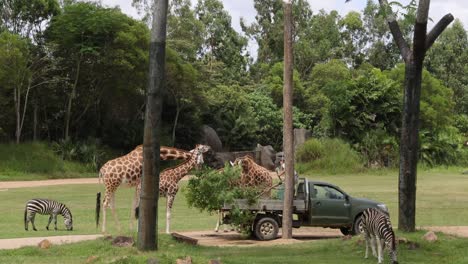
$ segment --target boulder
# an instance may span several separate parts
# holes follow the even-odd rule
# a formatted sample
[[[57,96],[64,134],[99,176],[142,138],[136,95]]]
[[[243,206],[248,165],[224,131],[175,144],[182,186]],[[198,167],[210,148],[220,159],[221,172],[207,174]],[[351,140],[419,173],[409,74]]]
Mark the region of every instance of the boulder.
[[[428,231],[423,237],[423,239],[429,242],[434,242],[438,240],[438,238],[436,234],[432,231]]]
[[[213,150],[213,151],[218,152],[222,151],[222,143],[219,137],[214,129],[209,126],[205,125],[203,125],[201,129],[201,135],[200,144],[202,144],[210,146]]]
[[[295,150],[302,145],[303,145],[306,140],[312,136],[312,132],[311,131],[304,128],[297,128],[295,129],[294,130],[294,148]]]
[[[260,161],[260,165],[270,170],[274,170],[275,166],[276,152],[271,145],[263,146],[259,144],[257,144],[256,151],[260,151],[260,158],[259,156]]]

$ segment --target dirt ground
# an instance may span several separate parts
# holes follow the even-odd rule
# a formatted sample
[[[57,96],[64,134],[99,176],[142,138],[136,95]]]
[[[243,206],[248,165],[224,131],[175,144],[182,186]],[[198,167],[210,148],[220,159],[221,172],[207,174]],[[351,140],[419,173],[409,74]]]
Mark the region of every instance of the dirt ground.
[[[336,239],[344,237],[339,230],[326,228],[304,227],[297,229],[293,229],[293,239],[286,240],[282,239],[278,239],[271,241],[259,241],[245,238],[240,234],[236,232],[226,232],[202,231],[182,232],[176,233],[182,236],[190,238],[192,242],[195,241],[198,245],[211,246],[238,246],[242,247],[255,246],[269,246],[274,245],[298,243],[323,239]],[[34,246],[44,239],[48,239],[53,244],[71,243],[86,240],[92,240],[103,236],[98,234],[96,235],[82,235],[62,236],[21,238],[9,239],[0,239],[0,249],[12,249],[24,246]],[[16,188],[37,187],[54,185],[75,184],[97,184],[99,179],[95,178],[65,179],[34,181],[16,181],[0,182],[0,191]],[[468,226],[433,226],[431,227],[420,227],[417,229],[430,230],[437,232],[442,232],[451,235],[468,238]],[[281,238],[281,230],[279,236]]]

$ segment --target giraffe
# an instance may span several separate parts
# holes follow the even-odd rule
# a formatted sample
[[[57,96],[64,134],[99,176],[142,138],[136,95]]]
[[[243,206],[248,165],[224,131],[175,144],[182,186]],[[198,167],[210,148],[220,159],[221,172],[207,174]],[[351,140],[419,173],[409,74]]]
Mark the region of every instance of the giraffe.
[[[103,217],[102,232],[106,233],[106,210],[110,205],[115,221],[120,231],[120,224],[115,211],[115,192],[117,191],[118,187],[124,184],[128,187],[135,187],[136,189],[132,205],[132,212],[135,210],[136,206],[139,202],[143,161],[143,145],[138,145],[134,150],[127,154],[107,162],[102,166],[99,172],[99,183],[102,180],[105,186],[105,193],[103,203]],[[187,151],[170,147],[160,146],[160,159],[165,160],[188,159],[192,157],[191,153]],[[131,217],[131,222],[130,226],[132,229],[133,223],[133,217]]]
[[[253,160],[251,156],[247,155],[237,158],[231,165],[233,166],[240,165],[242,169],[241,174],[240,180],[233,184],[240,187],[253,187],[260,188],[261,192],[261,197],[266,198],[270,196],[271,189],[273,185],[272,179],[269,170],[259,165]],[[218,219],[217,224],[214,231],[218,233],[220,224],[222,223],[223,213],[218,211]]]
[[[170,226],[171,211],[175,197],[177,193],[179,188],[178,183],[189,171],[197,165],[203,164],[203,153],[207,152],[211,147],[204,145],[196,145],[195,149],[191,150],[192,155],[190,159],[188,159],[182,163],[174,167],[163,170],[160,174],[159,195],[162,197],[166,197],[166,233],[169,234]]]

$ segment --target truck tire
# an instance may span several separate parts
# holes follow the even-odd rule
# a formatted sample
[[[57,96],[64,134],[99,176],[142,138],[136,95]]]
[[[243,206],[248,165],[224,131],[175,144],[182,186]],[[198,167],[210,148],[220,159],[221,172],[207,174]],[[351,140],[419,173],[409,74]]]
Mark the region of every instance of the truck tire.
[[[361,228],[362,222],[362,214],[355,219],[353,226],[351,230],[351,235],[360,235],[362,232],[362,226]]]
[[[279,226],[276,220],[270,217],[264,217],[262,218],[256,222],[254,229],[254,233],[256,237],[260,240],[271,240],[276,239],[279,231]]]
[[[351,233],[351,228],[347,227],[341,227],[340,230],[342,234],[346,236],[351,234],[352,232]]]

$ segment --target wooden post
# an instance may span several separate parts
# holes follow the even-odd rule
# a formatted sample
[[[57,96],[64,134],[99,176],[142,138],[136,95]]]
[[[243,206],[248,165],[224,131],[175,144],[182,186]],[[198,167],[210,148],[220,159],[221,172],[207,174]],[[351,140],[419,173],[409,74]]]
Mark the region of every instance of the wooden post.
[[[160,139],[161,123],[162,99],[165,87],[165,59],[166,31],[168,0],[158,0],[153,3],[153,16],[151,33],[150,48],[148,85],[146,99],[146,107],[143,146],[143,166],[142,187],[140,195],[138,239],[137,246],[139,250],[157,250],[158,246],[157,240],[157,213],[159,193],[160,153]]]
[[[283,105],[283,124],[283,143],[285,162],[285,181],[284,204],[282,227],[282,239],[288,239],[292,238],[292,214],[294,187],[294,149],[293,126],[293,114],[292,110],[293,100],[293,50],[292,27],[292,0],[284,0],[284,65],[284,70]]]

